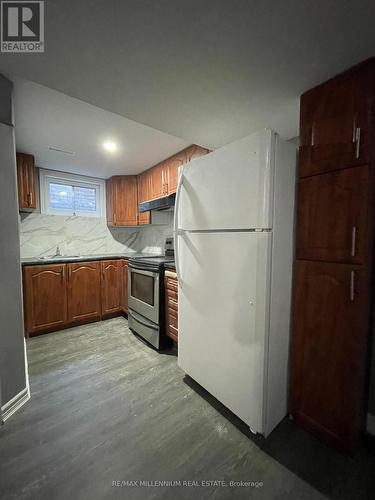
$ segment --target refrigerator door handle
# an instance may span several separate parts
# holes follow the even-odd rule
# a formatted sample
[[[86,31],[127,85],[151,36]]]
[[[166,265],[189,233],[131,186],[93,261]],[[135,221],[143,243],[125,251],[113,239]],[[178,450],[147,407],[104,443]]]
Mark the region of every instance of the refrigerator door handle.
[[[173,229],[174,239],[175,256],[176,272],[178,281],[181,287],[182,283],[179,261],[178,237],[181,233],[179,226],[179,206],[181,190],[183,185],[183,178],[184,174],[183,173],[184,167],[183,164],[180,168],[180,172],[177,189],[176,194],[175,202],[174,219]]]

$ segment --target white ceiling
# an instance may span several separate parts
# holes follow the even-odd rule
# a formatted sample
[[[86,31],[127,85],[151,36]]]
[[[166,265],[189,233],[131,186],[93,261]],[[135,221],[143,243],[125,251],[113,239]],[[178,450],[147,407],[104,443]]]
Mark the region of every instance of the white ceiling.
[[[41,167],[103,178],[118,174],[135,174],[144,170],[187,146],[187,142],[110,112],[104,110],[40,85],[13,77],[14,91],[15,125],[17,151],[34,154],[37,166]],[[107,141],[113,141],[117,146],[117,151],[112,153],[105,150],[102,145]],[[73,155],[49,150],[49,146],[74,153]]]
[[[47,0],[46,5],[46,52],[42,54],[0,54],[0,71],[24,77],[186,140],[214,148],[265,126],[271,126],[287,139],[298,134],[298,100],[301,93],[331,76],[374,54],[375,46],[375,2],[371,0],[226,0]]]

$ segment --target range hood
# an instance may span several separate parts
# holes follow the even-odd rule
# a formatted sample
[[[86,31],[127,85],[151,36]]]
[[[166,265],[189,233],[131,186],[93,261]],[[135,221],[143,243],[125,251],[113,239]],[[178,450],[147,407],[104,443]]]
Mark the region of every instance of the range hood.
[[[158,211],[162,210],[166,210],[174,207],[176,194],[174,193],[167,196],[153,200],[140,203],[139,206],[139,212],[145,212],[154,210]]]

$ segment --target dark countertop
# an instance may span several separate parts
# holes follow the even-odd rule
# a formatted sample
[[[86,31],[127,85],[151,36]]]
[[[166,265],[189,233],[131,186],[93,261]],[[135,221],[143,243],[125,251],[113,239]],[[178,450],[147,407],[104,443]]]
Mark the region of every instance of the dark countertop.
[[[128,259],[132,257],[152,256],[157,254],[129,252],[128,253],[88,255],[74,256],[47,257],[43,258],[33,257],[35,258],[25,258],[21,259],[22,266],[33,265],[56,264],[62,263],[77,262],[82,262],[102,260],[121,259]]]
[[[172,263],[165,263],[164,265],[165,269],[167,269],[171,270],[176,271],[176,266],[174,262]]]

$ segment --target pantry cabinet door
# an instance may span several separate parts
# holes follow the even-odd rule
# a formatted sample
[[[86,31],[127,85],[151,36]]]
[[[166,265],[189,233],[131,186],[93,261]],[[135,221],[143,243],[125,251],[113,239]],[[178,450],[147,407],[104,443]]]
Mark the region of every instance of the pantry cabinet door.
[[[304,259],[321,260],[335,262],[344,262],[363,263],[366,257],[368,237],[367,233],[369,224],[368,220],[368,193],[370,181],[370,167],[366,165],[300,179],[298,188],[296,253],[298,259]]]
[[[365,356],[367,345],[368,291],[368,283],[362,266],[355,265],[306,261],[298,260],[295,266],[291,388],[291,413],[298,422],[334,446],[344,449],[351,449],[358,438],[362,424],[365,382]]]
[[[374,62],[370,61],[311,90],[302,95],[300,113],[300,154],[299,175],[303,177],[369,162],[372,139],[370,134],[372,127],[371,116],[368,112],[371,106],[372,86],[374,67]]]

